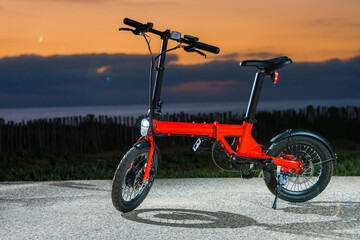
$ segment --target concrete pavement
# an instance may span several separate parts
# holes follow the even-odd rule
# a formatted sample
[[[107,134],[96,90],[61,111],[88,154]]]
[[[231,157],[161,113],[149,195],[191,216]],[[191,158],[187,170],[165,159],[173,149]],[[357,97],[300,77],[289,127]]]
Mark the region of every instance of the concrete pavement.
[[[274,197],[268,190],[261,178],[245,179],[224,178],[218,179],[156,179],[151,191],[140,207],[132,212],[124,214],[117,211],[113,206],[111,200],[111,181],[77,181],[0,183],[0,239],[290,239],[360,239],[360,177],[333,177],[327,189],[317,197],[309,202],[293,204],[279,199],[277,211],[271,208]]]

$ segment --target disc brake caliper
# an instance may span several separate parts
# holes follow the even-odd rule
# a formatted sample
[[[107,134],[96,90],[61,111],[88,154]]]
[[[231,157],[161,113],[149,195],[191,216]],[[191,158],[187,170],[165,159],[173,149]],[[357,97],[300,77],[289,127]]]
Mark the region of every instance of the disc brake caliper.
[[[291,173],[293,171],[297,172],[295,173],[301,175],[304,173],[304,166],[305,168],[303,161],[302,163],[301,157],[295,157],[294,155],[281,153],[279,156],[279,158],[286,159],[286,160],[290,160],[298,162],[298,169],[293,169],[295,168],[290,169],[286,169],[282,167],[279,169],[282,171],[288,171],[286,172]]]

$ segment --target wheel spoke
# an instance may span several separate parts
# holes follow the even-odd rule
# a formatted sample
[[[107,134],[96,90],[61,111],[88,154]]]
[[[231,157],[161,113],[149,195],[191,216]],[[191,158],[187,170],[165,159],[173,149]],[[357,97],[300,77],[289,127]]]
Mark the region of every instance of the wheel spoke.
[[[121,196],[125,202],[130,202],[132,201],[140,195],[141,195],[144,190],[146,187],[141,182],[142,179],[145,172],[145,168],[147,163],[148,155],[148,153],[144,153],[140,155],[131,163],[133,163],[131,167],[128,171],[130,170],[133,172],[126,172],[126,173],[123,179],[122,186]],[[154,175],[153,174],[148,178],[153,179],[154,179]],[[154,163],[152,162],[152,167]]]

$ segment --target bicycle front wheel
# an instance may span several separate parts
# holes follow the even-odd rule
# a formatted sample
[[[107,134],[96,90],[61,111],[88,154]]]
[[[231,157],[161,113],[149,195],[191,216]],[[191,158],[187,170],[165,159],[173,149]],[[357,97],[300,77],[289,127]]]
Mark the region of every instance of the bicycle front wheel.
[[[156,175],[159,153],[155,148],[151,164],[151,168],[149,180],[147,184],[142,183],[142,181],[147,163],[150,150],[150,148],[148,147],[141,149],[134,147],[127,152],[121,161],[114,175],[112,187],[112,200],[114,207],[118,210],[122,212],[128,212],[133,210],[139,206],[143,201],[145,199],[151,188]]]

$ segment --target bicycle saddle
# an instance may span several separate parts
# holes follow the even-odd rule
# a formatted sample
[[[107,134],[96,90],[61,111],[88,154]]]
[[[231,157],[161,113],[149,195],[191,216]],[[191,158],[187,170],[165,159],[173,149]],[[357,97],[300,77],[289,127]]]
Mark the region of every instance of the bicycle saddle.
[[[292,61],[289,57],[283,56],[281,57],[279,57],[267,60],[247,60],[240,62],[240,66],[254,66],[258,68],[262,68],[270,71],[274,71],[283,67],[293,62]]]

